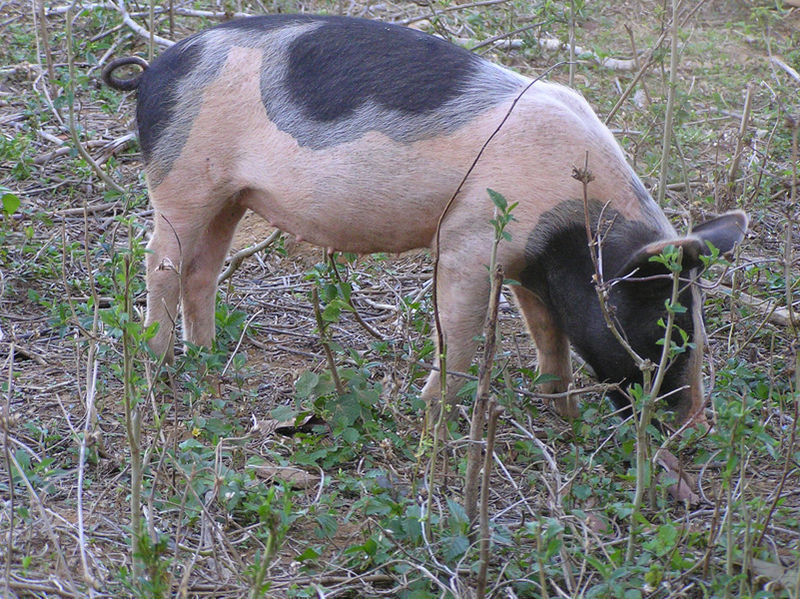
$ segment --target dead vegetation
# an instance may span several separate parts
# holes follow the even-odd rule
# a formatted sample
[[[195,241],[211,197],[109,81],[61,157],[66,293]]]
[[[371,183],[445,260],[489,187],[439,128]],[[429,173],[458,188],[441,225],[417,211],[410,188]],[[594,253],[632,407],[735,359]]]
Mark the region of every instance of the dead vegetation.
[[[491,597],[657,597],[800,596],[800,442],[797,438],[800,247],[797,135],[800,112],[800,12],[764,2],[679,2],[672,153],[665,168],[661,153],[669,82],[670,7],[647,2],[527,3],[499,0],[453,4],[301,4],[287,1],[148,5],[45,3],[0,2],[0,193],[4,204],[0,228],[0,349],[5,374],[0,418],[0,580],[0,594],[9,597],[472,597],[482,584]],[[431,362],[429,280],[432,268],[427,253],[340,259],[338,280],[324,267],[322,251],[282,238],[245,260],[220,287],[217,321],[219,347],[192,353],[161,377],[146,369],[137,327],[143,307],[142,245],[149,217],[137,143],[132,135],[133,101],[98,85],[98,68],[112,56],[149,53],[150,30],[171,41],[237,13],[325,11],[384,19],[439,33],[532,76],[569,57],[570,7],[577,50],[573,81],[619,137],[637,171],[654,191],[663,172],[664,207],[680,230],[710,214],[739,206],[751,215],[751,232],[730,269],[713,271],[707,300],[708,376],[714,376],[715,433],[673,446],[698,484],[699,505],[678,506],[665,495],[668,482],[654,486],[640,519],[632,522],[634,431],[614,418],[597,391],[583,398],[583,421],[572,428],[546,409],[531,388],[535,366],[532,349],[510,304],[501,299],[493,396],[506,407],[496,431],[492,479],[485,498],[492,540],[485,580],[480,574],[480,553],[460,508],[466,440],[455,440],[432,471],[417,393]],[[272,232],[249,218],[240,227],[234,250],[260,242]],[[331,357],[326,358],[311,298],[318,290]],[[132,548],[131,497],[142,518],[140,543]],[[333,397],[329,361],[336,363],[345,397]],[[565,83],[571,76],[565,68],[549,76]],[[636,535],[635,553],[626,557],[626,543]],[[579,380],[588,387],[595,383],[581,370]],[[365,325],[352,316],[348,296]]]

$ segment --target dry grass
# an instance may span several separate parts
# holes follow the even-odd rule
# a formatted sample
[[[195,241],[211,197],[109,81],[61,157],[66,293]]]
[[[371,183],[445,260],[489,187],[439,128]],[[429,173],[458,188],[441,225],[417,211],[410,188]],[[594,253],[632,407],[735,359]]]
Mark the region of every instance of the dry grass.
[[[800,226],[790,120],[800,118],[799,82],[781,63],[800,70],[800,13],[763,3],[707,2],[681,24],[675,147],[667,173],[665,208],[680,230],[713,212],[739,206],[750,213],[752,228],[733,267],[708,294],[709,372],[717,372],[718,406],[743,406],[741,415],[719,414],[729,439],[697,439],[680,449],[707,502],[687,510],[659,497],[639,529],[645,565],[618,562],[630,532],[624,509],[634,486],[624,466],[631,430],[618,432],[604,402],[587,397],[587,424],[572,429],[527,395],[500,421],[489,511],[497,537],[489,578],[489,597],[528,596],[557,596],[615,596],[610,563],[626,578],[648,580],[629,596],[703,596],[751,596],[761,590],[797,598],[800,543],[800,448],[797,438],[797,331],[786,308],[788,296],[798,309]],[[321,251],[286,239],[277,249],[249,258],[222,287],[221,351],[180,364],[150,395],[142,394],[145,538],[164,542],[138,551],[147,581],[163,581],[164,590],[132,582],[141,596],[248,596],[258,575],[258,555],[267,554],[268,597],[469,597],[474,587],[474,557],[446,559],[461,530],[447,500],[460,498],[462,444],[452,444],[448,469],[431,482],[416,451],[421,428],[416,392],[427,371],[429,296],[418,296],[432,270],[426,252],[362,259],[342,266],[360,314],[387,342],[380,347],[348,313],[330,327],[332,341],[354,354],[337,353],[339,364],[382,384],[381,397],[355,431],[355,456],[346,457],[342,436],[279,434],[270,413],[279,406],[295,407],[295,381],[307,370],[321,374],[326,366],[310,301],[309,271],[321,258]],[[122,405],[122,343],[112,315],[119,307],[119,256],[143,240],[149,217],[136,142],[130,135],[133,100],[97,86],[97,60],[146,51],[146,40],[126,27],[116,10],[92,8],[74,18],[76,122],[84,149],[126,193],[116,195],[76,153],[69,134],[65,12],[47,2],[48,48],[27,3],[0,1],[0,186],[23,201],[19,211],[0,220],[0,322],[4,380],[0,438],[5,454],[0,460],[0,595],[11,597],[133,596],[120,571],[131,569],[130,458]],[[545,20],[549,24],[515,36],[526,48],[490,50],[492,58],[532,75],[565,58],[567,50],[541,52],[528,36],[566,35],[565,8],[506,2],[446,6],[409,4],[301,4],[276,0],[269,11],[320,10],[406,22],[453,38],[479,40]],[[579,17],[575,41],[596,54],[631,59],[630,29],[643,63],[666,22],[651,2],[589,3]],[[648,186],[657,182],[668,62],[660,57],[610,123]],[[637,72],[609,70],[588,59],[577,66],[575,84],[603,116],[608,113]],[[499,362],[510,385],[521,384],[515,370],[534,366],[534,353],[510,304],[501,305]],[[159,16],[159,34],[176,40],[211,22],[178,13],[173,24]],[[239,229],[235,250],[262,239],[271,231],[248,218]],[[135,318],[140,319],[144,296],[140,271],[133,282]],[[286,473],[277,466],[298,468],[292,487],[272,484]],[[679,537],[662,554],[652,543],[675,530]],[[752,84],[750,119],[741,127],[746,85]],[[147,28],[147,6],[129,6],[136,22]],[[223,9],[259,12],[259,2],[223,5]],[[414,516],[413,507],[433,505],[427,519]],[[663,579],[645,577],[653,563],[660,565]],[[408,531],[414,522],[425,528],[420,542]],[[219,10],[215,3],[195,3],[193,10]],[[273,504],[258,513],[269,489]],[[331,410],[331,402],[316,401],[317,410]],[[566,69],[551,76],[566,82]]]

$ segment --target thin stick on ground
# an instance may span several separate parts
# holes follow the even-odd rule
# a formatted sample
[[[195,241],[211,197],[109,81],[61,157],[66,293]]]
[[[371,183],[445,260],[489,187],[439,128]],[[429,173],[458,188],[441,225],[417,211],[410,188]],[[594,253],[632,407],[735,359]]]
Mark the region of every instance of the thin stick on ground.
[[[312,301],[314,313],[320,335],[320,339],[337,393],[341,396],[345,394],[345,390],[339,376],[335,360],[330,345],[327,334],[327,327],[323,318],[320,306],[318,290],[316,284],[312,288]]]
[[[86,541],[84,517],[83,500],[87,446],[89,442],[94,424],[93,420],[98,364],[97,360],[93,357],[87,367],[90,377],[86,384],[86,413],[79,451],[79,461],[77,491],[77,516],[79,549],[84,580],[90,587],[90,592],[94,596],[94,578],[90,572],[86,552]],[[93,350],[90,355],[94,356]]]
[[[635,36],[632,28],[629,24],[625,24],[624,26],[628,35],[630,40],[633,58],[636,65],[637,70],[641,69]],[[648,106],[652,105],[652,100],[650,96],[649,91],[645,82],[642,82],[642,90],[645,96]],[[650,56],[646,62],[652,61],[652,50]]]
[[[352,295],[350,293],[345,299],[353,314],[356,320],[364,329],[368,334],[379,341],[383,341],[383,336],[365,321],[361,316],[357,308],[352,301]],[[340,275],[334,255],[328,256],[331,267],[335,277],[340,286],[343,285],[343,281]]]
[[[800,117],[789,116],[788,120],[792,130],[792,149],[791,154],[792,174],[789,203],[787,208],[786,235],[783,258],[786,304],[790,323],[796,342],[800,339],[800,325],[797,320],[793,306],[793,296],[791,283],[792,277],[791,269],[793,261],[793,230],[792,223],[796,221],[792,214],[798,205],[798,161],[800,157],[798,153],[798,135],[800,131]]]
[[[617,101],[615,105],[604,119],[604,123],[608,125],[618,111],[633,91],[636,85],[643,76],[655,62],[651,57],[642,66],[637,73],[633,80]]]
[[[477,394],[473,409],[467,454],[467,467],[465,477],[464,505],[467,518],[471,525],[475,523],[478,511],[477,507],[480,469],[482,463],[481,454],[483,431],[492,375],[492,368],[495,354],[497,317],[504,274],[502,267],[498,265],[494,269],[494,275],[492,279],[490,302],[484,329],[484,351],[480,364],[480,368]]]
[[[152,38],[153,42],[165,47],[168,47],[174,45],[173,41],[161,37],[152,33],[134,21],[126,9],[124,0],[117,0],[117,9],[125,24],[138,35],[148,40]]]
[[[54,63],[50,47],[45,10],[45,0],[35,0],[34,18],[38,25],[38,29],[37,44],[41,44],[41,48],[45,55],[49,83],[53,84],[56,80],[54,68]]]
[[[497,35],[482,41],[472,46],[470,51],[475,52],[480,49],[490,46],[501,40],[507,39],[513,36],[542,26],[548,24],[547,20],[540,22],[529,24],[509,32]]]
[[[506,3],[510,0],[481,0],[472,3],[460,4],[443,8],[434,8],[434,4],[427,5],[431,7],[431,13],[426,13],[401,20],[398,23],[406,26],[420,21],[427,20],[433,17],[450,12],[465,10],[471,8],[488,6]]]
[[[728,173],[728,199],[729,203],[733,199],[736,182],[735,180],[738,173],[740,161],[744,145],[746,131],[749,124],[753,93],[753,83],[747,84],[743,111],[737,138],[737,143],[733,158]]]
[[[141,430],[141,410],[135,390],[133,379],[133,365],[135,357],[135,342],[126,326],[122,336],[123,364],[123,395],[125,427],[130,454],[130,466],[131,472],[129,505],[131,522],[131,560],[134,577],[137,581],[142,573],[142,565],[136,555],[139,545],[139,538],[143,531],[141,524],[141,496],[143,476]],[[124,299],[127,313],[133,313],[132,302],[130,256],[126,255],[123,260],[124,276]]]
[[[150,0],[149,4],[148,17],[149,36],[148,43],[148,62],[152,63],[155,57],[155,0]]]
[[[265,239],[260,242],[238,251],[229,257],[228,265],[219,276],[217,280],[218,285],[230,278],[243,262],[247,258],[265,249],[273,243],[282,235],[281,231],[276,229]]]
[[[12,423],[10,408],[10,400],[13,388],[14,370],[15,345],[12,340],[9,347],[8,362],[8,375],[5,404],[0,415],[0,425],[3,435],[3,449],[8,479],[9,498],[8,503],[9,525],[6,552],[5,579],[5,596],[12,597],[9,586],[13,551],[13,541],[15,517],[15,499],[13,473],[11,466],[9,435],[9,429]]]
[[[659,180],[657,196],[657,202],[659,206],[663,206],[665,197],[668,172],[669,158],[672,141],[672,133],[675,98],[675,92],[677,88],[678,48],[678,36],[679,32],[678,21],[679,0],[672,0],[671,40],[670,47],[670,67],[668,85],[668,94],[666,107]]]
[[[113,180],[91,156],[81,142],[79,138],[75,114],[74,98],[75,96],[75,73],[73,39],[72,26],[73,16],[72,5],[66,14],[66,42],[69,72],[69,96],[70,100],[68,104],[69,113],[68,122],[71,139],[76,149],[80,155],[104,183],[109,187],[122,194],[125,190]]]
[[[568,83],[569,87],[574,87],[575,69],[575,0],[570,0],[569,16],[568,23],[569,66]]]
[[[493,463],[494,447],[496,437],[497,421],[504,410],[502,406],[496,405],[496,401],[493,397],[488,406],[488,425],[486,447],[484,458],[480,503],[480,565],[476,593],[477,599],[484,599],[486,590],[491,536],[489,525],[488,507],[491,467]]]

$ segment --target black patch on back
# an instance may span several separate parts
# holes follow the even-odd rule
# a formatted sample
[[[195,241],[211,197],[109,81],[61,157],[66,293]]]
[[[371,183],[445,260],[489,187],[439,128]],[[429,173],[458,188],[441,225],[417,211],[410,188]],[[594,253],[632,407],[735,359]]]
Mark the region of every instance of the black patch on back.
[[[144,73],[138,90],[137,121],[139,139],[145,162],[148,163],[160,135],[166,132],[171,123],[175,107],[181,100],[178,91],[179,83],[193,71],[202,53],[202,44],[199,40],[192,43],[197,34],[179,42],[164,51]]]
[[[194,121],[201,108],[206,87],[219,76],[231,46],[261,50],[260,91],[267,117],[281,130],[292,136],[298,144],[316,150],[355,140],[369,131],[377,131],[402,144],[452,132],[522,90],[525,79],[438,38],[399,26],[345,17],[306,15],[269,15],[234,20],[194,35],[168,48],[144,73],[138,90],[137,123],[150,186],[157,186],[169,172],[187,140]]]
[[[211,29],[234,29],[244,31],[251,31],[256,34],[279,28],[296,23],[309,23],[323,19],[336,18],[315,15],[299,14],[276,14],[274,15],[262,15],[238,18],[223,23],[215,26]]]
[[[323,123],[346,117],[366,102],[372,101],[385,108],[411,114],[418,114],[432,111],[459,94],[464,84],[475,70],[479,59],[469,52],[438,38],[407,28],[368,20],[331,17],[326,19],[325,24],[297,37],[291,44],[285,84],[293,101],[302,107],[306,117]]]
[[[190,81],[193,77],[200,86],[210,83],[216,76],[216,70],[224,64],[222,59],[206,67],[211,68],[211,72],[199,73],[197,69],[206,49],[205,37],[210,30],[204,30],[182,40],[165,50],[143,74],[138,90],[137,117],[140,144],[146,164],[150,163],[154,150],[163,136],[167,136],[166,144],[176,146],[169,152],[159,153],[161,162],[172,159],[180,153],[180,148],[188,136],[189,131],[175,126],[175,115],[180,110],[191,110],[186,97],[187,90],[180,91],[183,80]],[[219,25],[211,29],[238,30],[251,31],[255,34],[262,34],[294,22],[311,22],[313,17],[302,15],[276,15],[236,19]],[[188,122],[196,115],[187,113]],[[167,170],[169,163],[160,165]],[[195,93],[202,93],[199,88]],[[159,182],[157,177],[153,182]]]
[[[642,383],[642,375],[627,352],[617,341],[606,325],[593,282],[594,270],[589,253],[582,201],[575,200],[564,203],[543,215],[532,233],[526,246],[526,267],[520,275],[522,285],[536,293],[545,303],[577,351],[592,367],[601,381],[632,383]],[[664,277],[656,280],[619,282],[611,288],[609,302],[618,327],[639,355],[658,363],[663,348],[655,342],[663,338],[664,329],[657,324],[660,318],[666,319],[665,301],[671,296],[672,278]],[[598,222],[602,209],[602,259],[604,279],[609,281],[636,250],[662,238],[662,234],[641,222],[627,220],[618,212],[593,201],[590,205],[590,224],[593,231],[598,231]],[[684,386],[688,359],[686,352],[678,357],[668,372],[662,387],[662,393]],[[691,292],[687,285],[678,300],[688,311],[676,316],[676,325],[692,336],[693,332]],[[626,407],[627,401],[621,394],[611,394],[617,407]],[[678,332],[673,332],[673,341],[680,339]]]

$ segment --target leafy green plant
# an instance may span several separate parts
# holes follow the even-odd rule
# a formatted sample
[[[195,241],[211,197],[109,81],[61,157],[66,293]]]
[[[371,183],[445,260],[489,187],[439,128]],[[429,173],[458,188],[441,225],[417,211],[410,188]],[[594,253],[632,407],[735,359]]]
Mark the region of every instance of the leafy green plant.
[[[134,535],[136,546],[133,552],[134,559],[143,566],[141,572],[137,577],[125,567],[120,570],[120,578],[124,587],[135,596],[144,599],[159,599],[170,596],[171,580],[171,561],[168,550],[168,536],[160,535],[153,541],[144,529],[138,535]]]
[[[285,487],[279,492],[275,486],[267,491],[258,509],[259,518],[263,526],[259,530],[259,535],[263,541],[263,548],[256,552],[253,566],[246,572],[251,579],[251,588],[250,597],[254,599],[263,596],[269,590],[271,585],[269,581],[265,580],[268,567],[282,545],[291,524],[298,517],[292,501],[293,496],[288,487]]]
[[[18,195],[12,192],[9,188],[0,185],[0,199],[2,202],[2,209],[4,216],[4,222],[6,222],[8,218],[12,216],[17,212],[21,205],[21,201]]]
[[[24,180],[29,178],[33,173],[31,150],[32,139],[29,135],[20,133],[13,137],[9,138],[0,135],[0,160],[14,165],[10,171],[13,177],[18,180]],[[3,202],[5,211],[7,201],[12,201],[11,197],[7,200],[4,195]]]
[[[295,462],[303,464],[320,463],[325,469],[353,460],[360,452],[364,444],[384,438],[383,422],[376,413],[381,398],[381,385],[370,381],[368,368],[356,369],[343,367],[339,372],[345,393],[339,394],[329,373],[318,374],[307,371],[298,380],[296,386],[298,400],[311,402],[298,412],[298,418],[313,412],[327,423],[316,427],[316,433],[301,437],[300,446],[294,456]],[[319,443],[319,434],[329,430],[334,439],[341,442],[329,446]]]

